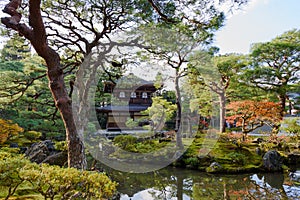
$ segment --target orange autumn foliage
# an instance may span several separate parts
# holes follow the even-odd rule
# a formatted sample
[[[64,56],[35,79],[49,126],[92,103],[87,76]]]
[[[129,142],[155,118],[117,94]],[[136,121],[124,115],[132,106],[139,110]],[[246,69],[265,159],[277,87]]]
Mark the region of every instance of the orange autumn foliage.
[[[266,124],[273,128],[278,126],[282,118],[280,114],[281,109],[279,104],[277,103],[266,101],[259,101],[246,100],[242,101],[238,101],[232,102],[227,106],[228,112],[230,116],[226,118],[229,123],[234,123],[234,119],[237,127],[242,127],[243,133],[248,133],[261,126],[264,124]]]
[[[7,140],[13,136],[17,135],[18,133],[23,132],[23,128],[19,127],[18,124],[14,124],[11,120],[8,120],[0,119],[0,144],[2,144],[6,142]]]

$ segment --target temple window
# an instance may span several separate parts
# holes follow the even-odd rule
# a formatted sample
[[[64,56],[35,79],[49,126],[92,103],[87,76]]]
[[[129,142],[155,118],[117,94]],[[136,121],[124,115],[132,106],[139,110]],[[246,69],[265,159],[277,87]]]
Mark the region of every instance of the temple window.
[[[142,98],[146,99],[147,97],[148,99],[147,92],[143,92],[142,94]]]
[[[131,98],[136,98],[137,97],[136,92],[131,92]]]
[[[120,98],[125,98],[125,92],[120,92],[119,95]]]

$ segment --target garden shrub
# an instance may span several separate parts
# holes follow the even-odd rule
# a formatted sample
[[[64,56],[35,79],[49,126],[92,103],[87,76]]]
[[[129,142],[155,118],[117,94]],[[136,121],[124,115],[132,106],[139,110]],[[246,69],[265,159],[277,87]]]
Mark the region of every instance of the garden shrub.
[[[34,142],[39,139],[42,135],[42,134],[41,132],[33,131],[27,131],[22,134],[26,137],[24,138],[26,138],[32,142]]]
[[[81,171],[74,168],[62,168],[58,166],[52,166],[45,164],[39,165],[31,162],[21,156],[14,156],[5,152],[0,152],[0,186],[6,189],[6,199],[12,196],[18,189],[23,184],[29,185],[31,187],[31,191],[34,191],[44,197],[44,199],[99,199],[112,197],[112,196],[116,190],[116,183],[110,180],[105,174],[96,172],[85,171]]]
[[[114,144],[119,147],[123,150],[136,153],[146,153],[153,152],[159,150],[169,144],[167,143],[169,142],[163,142],[159,143],[158,139],[148,139],[139,141],[139,139],[131,135],[118,135],[120,136],[116,136],[113,141]]]
[[[14,123],[10,120],[6,120],[0,119],[0,144],[3,144],[8,140],[14,136],[18,135],[19,133],[23,132],[23,128],[22,128],[17,124]]]
[[[84,171],[80,171],[76,169],[72,168],[62,168],[58,166],[51,166],[43,164],[38,171],[30,174],[33,184],[33,188],[41,194],[45,199],[49,198],[50,199],[58,198],[63,199],[77,198],[78,199],[98,199],[111,197],[114,193],[116,189],[116,183],[111,181],[105,174],[101,173]]]
[[[20,148],[14,148],[6,147],[2,147],[0,151],[0,161],[1,159],[1,155],[8,154],[11,156],[14,155],[19,155],[20,151]]]
[[[56,150],[61,151],[67,151],[67,145],[66,141],[59,141],[54,143],[56,144],[54,146]]]
[[[116,136],[113,141],[114,143],[115,144],[124,150],[129,149],[127,148],[131,146],[129,145],[132,145],[136,143],[137,139],[136,137],[129,135],[118,135],[120,136]]]
[[[13,156],[8,153],[4,152],[0,152],[0,185],[6,188],[7,188],[7,193],[5,199],[7,199],[14,194],[19,186],[25,181],[24,177],[20,176],[20,171],[22,171],[25,167],[28,168],[32,167],[34,164],[30,163],[30,161],[20,156]]]

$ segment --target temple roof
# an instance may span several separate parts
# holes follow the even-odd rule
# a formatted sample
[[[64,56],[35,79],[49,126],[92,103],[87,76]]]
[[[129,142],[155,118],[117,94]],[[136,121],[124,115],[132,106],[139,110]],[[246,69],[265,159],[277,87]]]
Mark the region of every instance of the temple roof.
[[[106,84],[114,85],[115,89],[125,89],[138,88],[143,86],[154,87],[154,83],[151,81],[147,81],[138,77],[132,73],[131,73],[127,75],[122,77],[116,81],[116,84],[110,81],[107,81]]]

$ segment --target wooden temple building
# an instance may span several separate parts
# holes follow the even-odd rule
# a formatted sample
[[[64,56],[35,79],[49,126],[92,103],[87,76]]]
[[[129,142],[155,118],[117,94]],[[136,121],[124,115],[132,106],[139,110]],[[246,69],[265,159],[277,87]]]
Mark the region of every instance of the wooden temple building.
[[[111,94],[111,102],[106,102],[103,106],[95,108],[97,112],[104,113],[107,118],[106,129],[108,131],[120,131],[130,129],[125,125],[129,118],[136,122],[147,116],[147,115],[141,113],[153,104],[151,98],[156,90],[154,83],[139,78],[132,73],[119,79],[116,83],[110,82],[105,82],[104,87],[104,92]],[[142,129],[142,124],[134,128],[135,129]]]

